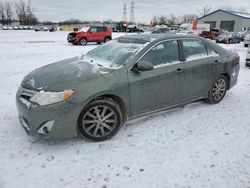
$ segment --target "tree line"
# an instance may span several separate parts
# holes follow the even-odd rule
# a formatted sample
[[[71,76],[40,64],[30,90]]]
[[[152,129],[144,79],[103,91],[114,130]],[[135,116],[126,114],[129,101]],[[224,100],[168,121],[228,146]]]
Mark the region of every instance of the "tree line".
[[[14,1],[4,0],[0,0],[0,23],[4,25],[10,25],[12,22],[16,20],[20,22],[21,25],[34,25],[38,23],[38,20],[36,16],[35,15],[35,9],[33,8],[31,0],[20,0]]]

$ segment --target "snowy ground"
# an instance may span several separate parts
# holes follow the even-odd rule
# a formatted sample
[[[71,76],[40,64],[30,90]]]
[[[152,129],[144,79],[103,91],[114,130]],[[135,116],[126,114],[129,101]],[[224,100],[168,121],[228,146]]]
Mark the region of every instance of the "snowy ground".
[[[100,143],[91,143],[78,139],[55,141],[36,140],[26,135],[19,123],[15,103],[15,93],[23,77],[33,69],[61,59],[78,55],[96,47],[96,43],[84,47],[67,44],[66,39],[67,33],[58,32],[54,33],[48,33],[28,31],[0,31],[0,154],[0,188],[32,188],[36,187],[43,188],[51,188],[64,187],[68,188],[83,187],[103,188],[108,187],[137,187],[141,188],[166,187],[189,188],[187,187],[208,188],[214,187],[221,188],[250,188],[250,182],[250,70],[244,67],[246,51],[242,44],[236,44],[224,47],[236,50],[241,55],[241,69],[237,86],[228,92],[225,98],[219,105],[209,105],[202,102],[198,102],[150,117],[127,123],[113,139]]]

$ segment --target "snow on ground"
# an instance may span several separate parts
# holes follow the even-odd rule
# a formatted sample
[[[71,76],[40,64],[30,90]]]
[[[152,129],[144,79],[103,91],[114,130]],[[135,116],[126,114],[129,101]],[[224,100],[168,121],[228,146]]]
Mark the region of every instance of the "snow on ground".
[[[241,57],[241,68],[237,86],[228,92],[225,98],[220,104],[212,105],[198,102],[153,116],[126,123],[116,136],[108,141],[100,143],[90,143],[77,138],[68,140],[36,140],[25,133],[19,122],[15,102],[15,94],[23,77],[34,69],[58,60],[79,55],[97,47],[96,43],[86,46],[72,46],[66,42],[66,33],[61,32],[49,33],[26,31],[0,31],[0,120],[0,188],[24,188],[90,187],[96,188],[113,187],[141,187],[145,188],[160,187],[169,187],[186,188],[190,187],[205,188],[217,187],[222,188],[250,188],[250,182],[250,75],[250,70],[244,66],[246,51],[242,44],[224,45],[223,46],[237,51]]]

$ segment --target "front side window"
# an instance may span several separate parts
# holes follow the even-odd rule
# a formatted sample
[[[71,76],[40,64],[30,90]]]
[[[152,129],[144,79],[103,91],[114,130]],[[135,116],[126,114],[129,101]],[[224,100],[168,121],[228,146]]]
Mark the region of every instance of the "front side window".
[[[166,41],[158,44],[155,46],[143,56],[141,60],[144,61],[146,61],[152,63],[156,68],[162,66],[164,66],[168,64],[170,65],[171,64],[180,63],[179,58],[179,51],[178,44],[177,40],[169,40],[171,41]]]
[[[186,61],[190,61],[200,59],[207,57],[208,57],[207,48],[205,44],[201,41],[196,39],[188,39],[181,41],[183,42],[183,46],[184,56],[186,60]]]
[[[92,27],[94,28],[91,28],[90,32],[95,33],[97,32],[97,28],[96,27]]]

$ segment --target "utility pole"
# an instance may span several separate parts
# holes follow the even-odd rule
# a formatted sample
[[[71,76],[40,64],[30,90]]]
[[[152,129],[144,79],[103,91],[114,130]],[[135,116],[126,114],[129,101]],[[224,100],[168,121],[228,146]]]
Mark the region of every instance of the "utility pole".
[[[131,6],[130,19],[130,23],[135,24],[135,20],[134,9],[135,9],[134,5],[134,1],[131,2]]]
[[[126,4],[124,2],[123,11],[123,22],[127,22],[127,13]]]

